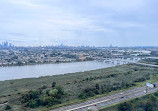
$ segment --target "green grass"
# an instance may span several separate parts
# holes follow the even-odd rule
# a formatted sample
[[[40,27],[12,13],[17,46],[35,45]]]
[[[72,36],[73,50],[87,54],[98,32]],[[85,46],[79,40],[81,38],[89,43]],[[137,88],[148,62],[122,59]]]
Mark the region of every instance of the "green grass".
[[[131,84],[135,84],[135,86],[128,87],[120,89],[114,90],[108,93],[107,92],[101,95],[97,95],[93,97],[89,98],[89,99],[101,97],[110,94],[114,93],[119,92],[125,89],[132,89],[132,88],[144,85],[147,81],[152,83],[158,81],[158,69],[149,67],[144,67],[132,65],[121,65],[123,66],[119,66],[110,68],[101,69],[92,71],[81,72],[68,74],[62,75],[47,76],[45,77],[35,78],[21,79],[17,80],[1,81],[0,84],[0,102],[9,101],[9,103],[13,108],[13,110],[18,109],[25,110],[25,106],[24,108],[19,101],[19,96],[20,98],[21,94],[25,93],[31,90],[35,90],[45,85],[50,88],[53,81],[55,81],[58,85],[62,86],[67,94],[68,95],[63,98],[63,100],[62,104],[56,105],[51,107],[50,109],[74,103],[77,103],[85,100],[82,100],[78,99],[78,94],[84,90],[85,88],[94,87],[95,87],[95,84],[99,84],[101,86],[111,86],[109,87],[116,86],[113,84],[120,84],[120,86],[122,82]],[[145,77],[145,80],[140,82],[133,82],[139,79]],[[46,110],[50,108],[43,108]],[[34,110],[39,110],[37,109],[31,109]],[[41,108],[39,108],[39,109],[43,109]]]
[[[99,110],[100,111],[119,111],[117,110],[118,106],[116,105],[109,107]]]

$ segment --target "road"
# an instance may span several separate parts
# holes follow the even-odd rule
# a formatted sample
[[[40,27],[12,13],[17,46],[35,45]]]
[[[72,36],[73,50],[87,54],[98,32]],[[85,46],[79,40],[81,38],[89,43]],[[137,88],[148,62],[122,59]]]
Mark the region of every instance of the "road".
[[[143,63],[132,63],[137,65],[149,67],[158,68],[158,65],[155,65]]]
[[[50,111],[86,111],[90,108],[93,108],[100,109],[109,105],[110,105],[121,102],[122,101],[123,101],[134,98],[140,96],[142,96],[148,93],[149,93],[153,92],[158,91],[158,83],[155,83],[157,87],[153,88],[148,88],[148,89],[147,93],[145,92],[146,90],[146,86],[137,88],[130,90],[125,91],[120,93],[118,93],[104,97],[90,100],[86,101],[85,102],[72,105],[63,107],[56,109]]]

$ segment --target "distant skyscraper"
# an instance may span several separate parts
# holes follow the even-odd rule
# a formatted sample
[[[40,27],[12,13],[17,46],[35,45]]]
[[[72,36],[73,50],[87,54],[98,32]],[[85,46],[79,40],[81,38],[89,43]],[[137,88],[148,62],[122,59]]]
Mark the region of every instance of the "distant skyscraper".
[[[13,44],[9,43],[9,47],[12,47],[12,45]]]
[[[0,47],[13,47],[15,46],[11,44],[13,43],[9,43],[7,40],[6,42],[2,42],[2,44],[0,44]]]
[[[6,40],[6,47],[8,47],[8,42]]]

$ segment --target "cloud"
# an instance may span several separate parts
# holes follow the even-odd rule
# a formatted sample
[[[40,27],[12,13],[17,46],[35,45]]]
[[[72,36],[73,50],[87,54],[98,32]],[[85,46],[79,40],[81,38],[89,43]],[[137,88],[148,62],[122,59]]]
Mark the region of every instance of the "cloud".
[[[18,5],[23,7],[34,8],[39,8],[44,7],[44,5],[31,2],[33,1],[31,0],[7,0],[8,2],[14,5]]]
[[[35,45],[32,43],[41,44],[54,44],[64,42],[72,44],[78,44],[103,45],[108,45],[114,43],[120,45],[128,45],[128,41],[124,42],[124,41],[131,37],[139,38],[139,36],[148,37],[146,36],[152,34],[153,38],[157,37],[156,29],[158,24],[158,20],[156,19],[158,16],[157,11],[157,6],[158,2],[151,0],[89,0],[78,0],[80,1],[72,0],[37,0],[6,0],[4,1],[0,1],[0,38],[3,39],[13,40],[16,41],[21,40],[26,43],[22,44]],[[135,40],[134,43],[132,38],[132,44],[136,44]],[[152,44],[150,40],[148,44]]]
[[[146,1],[147,1],[149,0],[143,1],[145,0],[99,0],[99,2],[95,0],[92,0],[91,4],[95,6],[101,7],[109,9],[116,11],[124,11],[122,12],[127,11],[136,10],[141,9],[145,4],[146,6]]]

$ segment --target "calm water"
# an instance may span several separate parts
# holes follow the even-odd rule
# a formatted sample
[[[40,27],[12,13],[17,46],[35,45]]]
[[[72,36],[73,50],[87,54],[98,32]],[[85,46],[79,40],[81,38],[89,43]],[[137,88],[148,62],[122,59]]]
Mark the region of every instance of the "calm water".
[[[33,65],[21,66],[16,66],[4,67],[0,67],[0,81],[15,79],[27,78],[36,77],[52,75],[64,74],[69,73],[79,72],[92,70],[104,68],[115,66],[114,64],[109,64],[101,62],[91,61],[87,61],[89,62],[80,62],[68,63],[52,64]]]

